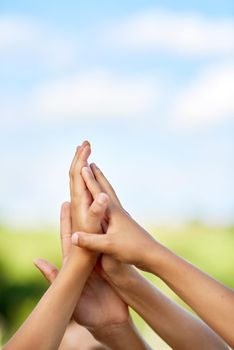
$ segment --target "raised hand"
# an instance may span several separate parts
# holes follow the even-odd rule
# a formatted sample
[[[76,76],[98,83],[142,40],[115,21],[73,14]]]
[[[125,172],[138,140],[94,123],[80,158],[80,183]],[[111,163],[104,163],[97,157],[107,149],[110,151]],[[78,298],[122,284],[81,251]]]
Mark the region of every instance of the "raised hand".
[[[149,270],[152,246],[159,244],[140,226],[136,223],[122,207],[113,189],[99,169],[92,163],[91,168],[85,166],[82,170],[82,176],[85,183],[94,199],[100,194],[108,190],[109,202],[106,218],[108,224],[106,227],[106,234],[102,235],[94,234],[88,235],[83,232],[75,233],[72,238],[73,244],[83,248],[87,248],[94,251],[107,254],[122,262],[133,264],[146,270]]]

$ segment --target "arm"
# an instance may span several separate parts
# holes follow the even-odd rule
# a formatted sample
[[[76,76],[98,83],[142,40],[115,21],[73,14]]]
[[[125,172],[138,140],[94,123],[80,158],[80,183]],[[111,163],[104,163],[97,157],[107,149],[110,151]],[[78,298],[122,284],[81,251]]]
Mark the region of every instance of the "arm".
[[[233,332],[234,320],[234,291],[225,286],[186,261],[158,243],[155,243],[150,257],[147,263],[151,272],[157,275],[189,305],[190,305],[203,320],[218,333],[234,348],[234,336]]]
[[[23,349],[28,350],[34,348],[38,350],[52,350],[57,349],[61,341],[71,317],[78,298],[79,298],[89,273],[86,267],[92,263],[92,262],[85,257],[82,262],[77,260],[75,256],[71,255],[58,276],[55,282],[48,290],[41,299],[36,307],[28,318],[10,341],[5,345],[4,350],[14,350]],[[56,313],[57,308],[60,308],[60,314]],[[79,285],[77,288],[77,277],[79,280]]]
[[[220,337],[215,334],[207,325],[180,306],[168,298],[150,283],[131,266],[126,264],[122,264],[114,260],[108,256],[104,256],[102,261],[105,277],[120,295],[122,299],[132,307],[151,327],[161,338],[175,350],[186,350],[209,349],[220,350],[228,349]]]
[[[173,253],[156,241],[127,214],[114,198],[115,194],[111,186],[98,168],[93,164],[92,169],[93,173],[84,167],[82,174],[85,181],[91,193],[96,195],[102,190],[106,189],[112,193],[109,208],[109,225],[106,234],[101,236],[95,235],[88,236],[82,232],[73,237],[73,243],[89,249],[111,255],[118,260],[127,263],[132,263],[145,270],[153,273],[161,278],[187,303],[198,313],[201,318],[232,346],[234,345],[234,338],[232,330],[234,322],[234,292],[208,276]]]

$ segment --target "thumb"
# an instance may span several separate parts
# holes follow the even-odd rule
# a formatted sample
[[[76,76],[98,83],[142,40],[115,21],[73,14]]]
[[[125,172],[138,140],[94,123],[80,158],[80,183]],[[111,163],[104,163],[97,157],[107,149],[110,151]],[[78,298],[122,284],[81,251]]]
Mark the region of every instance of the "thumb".
[[[57,276],[59,271],[56,267],[46,260],[44,259],[38,258],[33,261],[34,264],[48,281],[48,282],[52,283],[55,279]]]
[[[110,245],[110,240],[107,234],[97,234],[81,232],[77,232],[72,235],[72,241],[73,245],[75,245],[81,247],[101,253],[111,254],[113,253],[113,249],[111,243]]]

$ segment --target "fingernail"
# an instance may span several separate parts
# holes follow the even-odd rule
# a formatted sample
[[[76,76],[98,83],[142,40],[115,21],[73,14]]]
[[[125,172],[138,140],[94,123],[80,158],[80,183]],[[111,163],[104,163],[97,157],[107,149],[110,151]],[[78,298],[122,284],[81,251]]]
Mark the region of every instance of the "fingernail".
[[[99,170],[98,165],[97,167],[96,163],[92,163],[92,166],[98,170]]]
[[[40,270],[43,270],[45,272],[50,272],[50,268],[48,267],[47,263],[44,259],[38,258],[36,259],[34,259],[33,262],[36,267]]]
[[[98,203],[103,205],[103,204],[107,203],[108,198],[106,194],[102,193],[99,194],[97,199]]]
[[[37,267],[37,265],[41,265],[45,264],[45,261],[44,260],[40,258],[37,258],[33,260],[33,262]]]
[[[76,245],[78,244],[78,233],[74,233],[71,238],[72,243]]]
[[[83,167],[82,170],[83,171],[87,174],[90,175],[91,173],[91,171],[89,167]]]
[[[85,140],[82,144],[82,147],[85,148],[88,146],[90,147],[90,145],[89,141]]]

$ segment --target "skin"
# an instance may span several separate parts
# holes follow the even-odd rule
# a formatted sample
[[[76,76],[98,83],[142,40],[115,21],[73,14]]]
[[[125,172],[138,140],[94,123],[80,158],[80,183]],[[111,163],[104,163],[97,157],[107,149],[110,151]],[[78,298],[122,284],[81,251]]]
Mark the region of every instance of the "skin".
[[[60,345],[58,349],[59,350],[107,350],[109,349],[105,347],[95,340],[88,330],[81,326],[80,326],[75,322],[70,322],[70,324],[67,328],[66,332]]]
[[[128,306],[122,301],[118,295],[110,285],[101,275],[101,266],[98,261],[95,268],[92,272],[84,288],[80,298],[75,308],[73,315],[74,320],[88,329],[98,341],[114,350],[123,349],[132,349],[132,345],[137,350],[144,350],[149,348],[139,334],[133,324],[128,311]],[[89,232],[93,230],[92,216],[95,212],[87,217],[87,208],[92,208],[93,198],[86,186],[80,173],[83,166],[87,164],[88,158],[90,154],[90,146],[88,142],[84,142],[77,150],[71,166],[70,173],[71,206],[66,202],[67,215],[67,219],[70,223],[66,230],[61,235],[61,243],[63,254],[63,261],[66,261],[72,249],[71,237],[72,231],[85,227]],[[44,260],[40,259],[36,261],[36,265],[48,280],[52,283],[56,278],[58,271],[54,266]],[[108,203],[108,195],[100,193],[101,196],[105,198],[105,203]],[[89,251],[85,252],[94,256],[97,261],[97,255]],[[99,232],[102,233],[102,227],[99,225]]]
[[[234,347],[233,323],[234,325],[234,292],[184,260],[176,255],[154,239],[129,216],[126,212],[119,204],[114,191],[100,170],[93,164],[91,168],[85,167],[82,170],[82,175],[87,187],[92,194],[94,198],[105,188],[107,193],[111,190],[112,194],[108,207],[106,219],[109,223],[105,235],[92,235],[88,236],[83,232],[75,233],[72,238],[73,244],[98,252],[107,254],[122,262],[135,265],[160,277],[172,289],[217,333],[231,346]]]
[[[53,350],[58,349],[72,315],[75,307],[81,295],[83,289],[88,277],[92,271],[94,265],[96,261],[92,253],[86,251],[80,248],[73,247],[54,283],[49,288],[27,319],[9,342],[4,346],[4,350],[16,350],[20,349],[29,350],[33,348],[40,350]],[[100,208],[98,197],[91,205],[95,209],[96,221],[96,227],[100,227],[101,222],[106,208],[104,205]],[[61,232],[67,232],[71,230],[70,224],[70,220],[67,220],[66,209],[66,204],[61,209]],[[91,222],[95,222],[93,216]],[[57,311],[59,308],[59,314]]]

